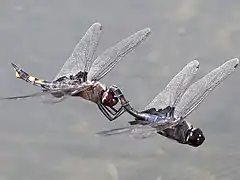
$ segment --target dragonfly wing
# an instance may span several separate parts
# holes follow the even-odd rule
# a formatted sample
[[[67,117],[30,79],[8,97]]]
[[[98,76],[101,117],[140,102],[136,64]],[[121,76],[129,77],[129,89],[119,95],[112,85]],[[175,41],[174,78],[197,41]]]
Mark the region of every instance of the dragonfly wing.
[[[55,104],[61,102],[66,99],[70,97],[68,94],[65,94],[60,97],[48,96],[41,96],[42,99],[41,100],[42,103],[47,104]]]
[[[139,124],[126,126],[127,127],[117,128],[113,129],[99,132],[98,134],[102,136],[109,136],[123,134],[127,134],[133,137],[138,139],[142,139],[150,137],[156,134],[158,133],[156,132],[162,131],[178,123],[177,122],[169,121],[164,121],[166,122],[152,123],[147,125],[143,125]]]
[[[130,126],[119,128],[112,129],[110,130],[102,131],[96,134],[98,134],[102,136],[109,136],[122,134],[126,134],[131,136],[135,138],[144,138],[149,137],[153,134],[157,132],[157,130],[156,129],[146,125],[130,125]]]
[[[59,79],[60,77],[74,75],[81,71],[86,72],[87,72],[92,64],[93,60],[93,56],[96,50],[98,43],[99,42],[102,30],[102,27],[100,23],[94,23],[88,30],[81,40],[79,41],[70,57],[68,59],[65,63],[60,71],[56,76],[54,79],[55,80]]]
[[[153,100],[152,102],[145,107],[145,110],[152,108],[160,109],[164,109],[164,108],[169,106],[174,107],[180,100],[183,94],[189,86],[192,81],[194,78],[199,68],[199,63],[197,60],[193,60],[184,67],[169,83],[165,88],[165,89],[158,94]]]
[[[66,96],[63,92],[56,92],[59,93],[63,94],[59,97],[54,97],[50,92],[40,91],[42,92],[38,92],[26,95],[14,96],[0,98],[0,100],[19,100],[28,99],[36,97],[39,97],[41,100],[41,102],[51,104],[57,103],[65,99],[70,96]]]
[[[150,33],[150,28],[146,28],[146,29],[141,30],[134,34],[124,39],[112,47],[106,50],[99,56],[97,58],[94,62],[88,74],[88,79],[92,81],[97,81],[104,77],[105,75],[113,69],[122,58],[133,50],[147,38]]]
[[[0,101],[3,100],[16,100],[27,99],[37,97],[45,98],[49,96],[50,96],[51,101],[50,99],[49,102],[52,101],[52,102],[59,101],[59,102],[66,98],[67,97],[72,95],[71,93],[73,92],[78,93],[88,89],[91,88],[91,85],[82,85],[84,86],[80,86],[77,88],[61,88],[53,90],[48,90],[40,91],[35,93],[23,95],[15,96],[4,97],[0,97]],[[45,101],[48,102],[48,101],[49,100]],[[43,102],[45,102],[44,100]],[[57,97],[54,97],[55,96]],[[54,99],[56,100],[53,100]]]
[[[239,63],[239,59],[237,57],[226,62],[217,68],[213,70],[207,74],[199,80],[192,84],[187,90],[183,96],[181,100],[176,106],[174,115],[177,117],[184,119],[187,116],[196,108],[200,105],[203,100],[208,96],[210,92],[222,82],[235,70]]]
[[[125,134],[130,132],[131,131],[130,127],[123,127],[121,128],[116,128],[108,130],[105,130],[97,133],[98,135],[105,136],[109,136],[121,134]]]
[[[143,139],[151,137],[155,135],[160,131],[162,131],[172,126],[170,120],[169,123],[167,122],[159,124],[157,123],[152,123],[148,125],[140,126],[141,125],[135,126],[133,126],[129,129],[131,129],[130,134],[133,137],[139,139]]]
[[[34,97],[38,97],[42,96],[48,92],[40,91],[42,92],[38,92],[30,94],[25,95],[15,96],[4,97],[0,98],[0,100],[15,100],[26,99]]]
[[[151,126],[144,126],[146,127],[141,127],[133,128],[131,131],[130,136],[136,139],[144,139],[149,138],[157,134],[157,130],[154,128],[149,127]]]

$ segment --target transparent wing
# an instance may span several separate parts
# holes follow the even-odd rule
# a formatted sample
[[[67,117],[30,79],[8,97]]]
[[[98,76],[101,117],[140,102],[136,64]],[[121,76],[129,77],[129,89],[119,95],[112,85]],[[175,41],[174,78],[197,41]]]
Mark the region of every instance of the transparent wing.
[[[93,60],[93,56],[96,50],[98,43],[99,42],[102,30],[102,27],[100,23],[94,23],[88,30],[86,33],[76,46],[72,54],[65,63],[59,73],[58,73],[54,79],[55,80],[59,79],[61,77],[65,76],[74,75],[81,71],[89,72],[88,71],[89,69],[92,64]]]
[[[130,125],[126,127],[118,128],[113,129],[99,132],[98,134],[102,136],[109,136],[122,134],[126,134],[131,136],[135,138],[142,139],[150,137],[156,134],[158,133],[156,132],[162,131],[168,128],[177,124],[178,122],[179,121],[172,122],[174,121],[164,121],[166,122],[152,123],[148,125],[139,125],[141,124],[134,125]]]
[[[97,81],[104,77],[107,73],[111,71],[124,56],[129,53],[133,50],[142,42],[147,38],[150,33],[150,28],[146,28],[146,29],[141,30],[134,34],[124,39],[109,49],[108,49],[101,54],[94,62],[88,74],[88,79],[93,81]]]
[[[130,124],[130,126],[119,128],[112,129],[110,130],[102,131],[96,134],[103,136],[111,136],[115,135],[126,134],[131,136],[135,138],[141,139],[149,137],[155,134],[156,134],[157,130],[156,129],[149,126],[135,125],[131,126]]]
[[[193,60],[184,67],[169,83],[165,88],[165,89],[158,94],[153,100],[152,102],[145,107],[145,110],[152,108],[161,109],[163,109],[168,106],[174,107],[180,100],[182,96],[186,90],[189,86],[196,74],[198,69],[199,69],[199,63],[197,60]]]
[[[91,88],[91,85],[87,85],[85,86],[81,86],[78,88],[65,88],[61,89],[61,88],[53,90],[48,90],[40,91],[35,93],[24,95],[14,96],[4,97],[0,97],[0,101],[3,100],[16,100],[27,99],[37,97],[39,97],[43,99],[43,102],[48,103],[56,103],[61,101],[67,98],[68,97],[70,97],[72,92],[74,92],[78,93],[82,91],[86,90],[89,88]],[[55,98],[54,96],[55,94]]]
[[[0,100],[17,100],[30,98],[34,97],[38,97],[43,95],[47,93],[48,92],[40,91],[42,92],[38,92],[30,94],[17,96],[2,97],[1,96]]]
[[[71,97],[71,96],[68,95],[70,94],[65,94],[60,97],[55,97],[50,94],[49,93],[47,97],[47,95],[41,96],[41,102],[45,104],[56,104],[63,101],[64,100]]]
[[[66,94],[62,94],[62,96],[60,97],[54,97],[50,92],[46,92],[42,91],[43,92],[38,92],[26,95],[14,96],[0,98],[0,100],[20,100],[33,98],[38,97],[41,101],[41,102],[49,104],[55,104],[62,101],[67,98],[70,97],[70,96]],[[60,93],[59,91],[58,93]]]
[[[217,68],[210,72],[202,78],[190,86],[183,96],[180,102],[176,106],[174,115],[179,118],[183,119],[190,114],[193,110],[199,106],[204,99],[208,96],[210,92],[222,82],[235,70],[239,63],[239,60],[236,58],[228,61],[223,64]]]

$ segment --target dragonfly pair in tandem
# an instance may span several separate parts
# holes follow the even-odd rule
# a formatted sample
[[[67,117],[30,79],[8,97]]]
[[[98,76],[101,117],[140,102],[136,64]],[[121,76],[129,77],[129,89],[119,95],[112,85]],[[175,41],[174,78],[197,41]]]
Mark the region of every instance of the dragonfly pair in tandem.
[[[2,100],[19,99],[24,99],[32,97],[39,97],[50,95],[51,98],[43,102],[57,103],[69,97],[80,97],[95,103],[105,116],[110,120],[116,119],[118,117],[124,112],[122,106],[117,109],[115,107],[118,103],[118,99],[114,95],[111,89],[111,86],[108,88],[99,81],[114,68],[124,56],[131,52],[149,36],[150,32],[150,28],[143,29],[124,39],[105,51],[95,59],[93,57],[99,42],[102,32],[102,25],[99,23],[94,23],[87,31],[80,41],[79,41],[70,57],[67,60],[60,71],[52,81],[48,81],[32,76],[14,63],[11,63],[16,72],[16,77],[41,88],[41,91],[32,94],[20,96],[16,96],[1,98]]]
[[[95,59],[92,59],[98,45],[102,30],[101,23],[96,23],[91,26],[83,37],[79,42],[71,55],[55,78],[51,81],[46,81],[32,76],[16,65],[12,63],[17,77],[25,81],[41,88],[41,91],[33,94],[22,96],[7,97],[1,99],[22,99],[49,94],[56,99],[51,102],[56,103],[68,97],[77,96],[95,103],[102,112],[109,120],[113,120],[117,118],[126,111],[136,119],[129,122],[130,126],[100,132],[99,134],[106,136],[125,133],[129,133],[137,137],[146,138],[153,134],[159,134],[181,143],[196,147],[200,146],[205,140],[204,134],[200,128],[195,128],[189,122],[185,121],[186,117],[201,104],[202,101],[208,96],[210,92],[222,82],[235,70],[239,63],[237,58],[229,60],[203,77],[195,83],[191,84],[199,68],[199,62],[195,60],[187,64],[169,83],[164,90],[157,95],[150,104],[145,107],[143,111],[138,111],[133,108],[127,100],[119,88],[113,85],[108,88],[103,84],[99,82],[103,77],[113,69],[122,58],[133,50],[147,38],[150,33],[150,29],[148,28],[141,30],[130,36],[124,39],[109,49],[105,51]],[[121,102],[121,106],[117,109],[114,107]]]
[[[196,128],[191,124],[185,120],[202,102],[207,97],[211,91],[227,78],[237,67],[239,63],[239,58],[235,58],[229,60],[207,74],[199,80],[193,83],[193,80],[199,68],[199,63],[197,60],[193,60],[185,66],[152,101],[152,102],[145,107],[143,111],[137,111],[132,107],[118,87],[114,87],[114,93],[118,98],[125,110],[135,118],[135,120],[129,122],[130,125],[126,127],[113,129],[98,133],[105,136],[128,133],[136,137],[145,138],[155,134],[159,134],[183,144],[187,144],[194,147],[200,146],[205,140],[205,136],[200,128]]]

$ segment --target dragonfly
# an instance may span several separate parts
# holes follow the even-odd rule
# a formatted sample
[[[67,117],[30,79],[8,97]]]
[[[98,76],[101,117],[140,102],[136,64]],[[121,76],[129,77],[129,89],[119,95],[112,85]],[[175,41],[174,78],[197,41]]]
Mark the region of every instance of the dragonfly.
[[[194,78],[196,75],[200,66],[198,61],[194,60],[188,63],[168,84],[144,109],[143,111],[138,111],[133,108],[125,97],[120,89],[116,86],[114,92],[127,112],[135,118],[135,120],[129,122],[130,126],[103,131],[97,134],[106,136],[127,133],[139,138],[147,138],[154,134],[159,134],[183,144],[187,144],[194,147],[198,147],[206,140],[202,130],[200,128],[196,128],[190,123],[186,119],[203,101],[207,96],[231,74],[232,74],[239,64],[239,58],[235,58],[227,61],[220,66],[210,72],[197,81],[193,83]]]
[[[92,25],[78,43],[74,49],[70,57],[66,61],[57,75],[50,81],[35,77],[31,75],[14,63],[11,63],[16,73],[16,77],[23,80],[28,83],[41,88],[41,91],[27,95],[7,97],[2,98],[2,100],[18,99],[22,99],[39,96],[50,95],[51,99],[46,102],[57,103],[69,97],[80,97],[96,104],[102,113],[111,121],[117,118],[124,112],[122,107],[117,109],[113,107],[118,104],[118,99],[114,95],[111,89],[111,85],[109,88],[104,84],[99,81],[112,70],[120,61],[125,56],[132,51],[148,37],[151,31],[150,28],[143,29],[127,37],[106,50],[95,59],[93,57],[99,42],[102,32],[102,25],[98,22]]]

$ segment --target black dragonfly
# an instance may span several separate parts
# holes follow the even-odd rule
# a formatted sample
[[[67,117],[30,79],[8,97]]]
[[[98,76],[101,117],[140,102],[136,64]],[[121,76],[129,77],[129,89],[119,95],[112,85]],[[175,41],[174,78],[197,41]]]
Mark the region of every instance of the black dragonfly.
[[[233,59],[229,60],[217,68],[213,70],[191,85],[192,82],[199,68],[199,63],[196,59],[189,63],[171,80],[164,90],[157,95],[150,104],[147,105],[143,111],[138,111],[134,109],[126,99],[121,91],[118,87],[115,87],[114,93],[119,99],[122,105],[128,113],[135,117],[135,120],[129,122],[130,126],[100,132],[99,134],[106,136],[125,133],[129,133],[135,137],[142,138],[146,138],[157,133],[182,144],[187,144],[196,147],[200,146],[205,141],[205,136],[200,128],[196,128],[191,124],[185,120],[187,116],[191,114],[202,102],[209,94],[209,93],[229,76],[235,70],[239,63],[238,57]]]

